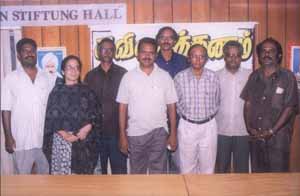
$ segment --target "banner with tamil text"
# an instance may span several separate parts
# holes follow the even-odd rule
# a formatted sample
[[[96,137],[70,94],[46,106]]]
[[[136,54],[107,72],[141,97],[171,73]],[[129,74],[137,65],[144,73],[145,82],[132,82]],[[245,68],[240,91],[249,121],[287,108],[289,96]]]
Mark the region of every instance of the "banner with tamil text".
[[[105,37],[109,37],[114,38],[117,50],[115,57],[115,62],[129,70],[137,66],[138,63],[135,57],[137,50],[137,44],[139,40],[145,36],[155,38],[156,35],[159,29],[164,26],[170,26],[174,28],[179,35],[179,39],[177,43],[174,47],[175,51],[187,56],[187,52],[191,45],[198,43],[206,47],[208,51],[209,60],[206,65],[206,67],[213,70],[217,70],[224,67],[223,53],[222,49],[225,43],[230,40],[237,40],[243,45],[244,51],[242,58],[242,67],[252,69],[253,62],[254,38],[254,34],[255,22],[226,22],[222,23],[166,23],[144,24],[129,24],[107,25],[90,26],[90,30],[91,48],[93,49],[92,62],[92,67],[96,67],[99,63],[95,49],[98,42]]]

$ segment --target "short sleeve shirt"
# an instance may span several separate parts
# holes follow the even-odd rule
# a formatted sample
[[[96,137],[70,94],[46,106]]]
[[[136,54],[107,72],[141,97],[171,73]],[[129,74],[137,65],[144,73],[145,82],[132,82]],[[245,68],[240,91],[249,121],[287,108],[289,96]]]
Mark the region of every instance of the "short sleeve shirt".
[[[184,56],[175,52],[172,53],[172,56],[170,60],[168,61],[165,60],[162,55],[161,52],[159,52],[157,57],[156,60],[157,65],[161,68],[166,71],[170,74],[172,78],[174,78],[176,74],[183,70],[187,68],[188,66],[187,58]]]
[[[152,72],[149,76],[141,70],[139,66],[125,74],[121,81],[116,101],[124,104],[128,104],[128,125],[127,132],[128,136],[138,136],[146,134],[156,128],[163,127],[167,130],[167,104],[173,104],[177,102],[177,97],[173,81],[169,74],[165,71],[160,68],[155,64]]]
[[[12,134],[16,142],[16,151],[21,150],[27,150],[35,148],[41,148],[43,141],[45,114],[48,96],[55,83],[55,79],[54,81],[47,72],[38,70],[34,83],[26,73],[23,68],[22,68],[8,74],[4,80],[2,85],[1,102],[1,111],[11,111],[11,128]]]
[[[244,100],[240,98],[240,94],[246,83],[251,72],[251,70],[243,69],[245,68],[240,67],[234,74],[230,72],[225,68],[221,69],[222,70],[217,71],[217,76],[218,74],[220,80],[221,98],[220,107],[218,113],[217,111],[216,119],[218,126],[218,134],[229,136],[241,136],[248,135],[246,128],[243,114]]]
[[[177,111],[180,116],[184,116],[191,120],[200,121],[208,118],[215,115],[219,108],[220,104],[220,85],[218,76],[212,71],[204,68],[199,80],[193,73],[192,66],[182,71],[177,74],[174,79],[176,91],[178,96]]]
[[[297,114],[298,102],[298,98],[297,85],[295,77],[292,72],[284,68],[280,68],[268,78],[264,77],[263,69],[260,68],[251,74],[248,81],[241,94],[241,98],[245,100],[250,102],[251,106],[250,111],[250,126],[255,129],[260,130],[264,130],[272,128],[278,120],[282,112],[288,107],[292,107]],[[292,121],[290,121],[282,128],[287,128],[292,129]]]

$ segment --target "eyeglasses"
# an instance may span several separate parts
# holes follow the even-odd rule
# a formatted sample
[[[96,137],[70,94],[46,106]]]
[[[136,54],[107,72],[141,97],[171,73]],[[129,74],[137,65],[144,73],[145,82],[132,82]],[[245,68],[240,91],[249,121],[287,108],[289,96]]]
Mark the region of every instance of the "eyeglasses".
[[[75,67],[69,66],[68,65],[65,67],[65,71],[79,71],[79,65]]]

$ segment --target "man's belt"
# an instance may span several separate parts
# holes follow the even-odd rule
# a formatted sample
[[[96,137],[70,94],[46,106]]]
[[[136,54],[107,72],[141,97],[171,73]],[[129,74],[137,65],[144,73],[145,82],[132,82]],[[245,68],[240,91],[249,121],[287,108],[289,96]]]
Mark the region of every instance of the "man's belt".
[[[196,124],[203,124],[210,121],[210,120],[214,118],[215,114],[214,114],[209,117],[203,120],[199,121],[191,120],[186,117],[187,116],[181,115],[181,116],[183,119],[191,123]]]

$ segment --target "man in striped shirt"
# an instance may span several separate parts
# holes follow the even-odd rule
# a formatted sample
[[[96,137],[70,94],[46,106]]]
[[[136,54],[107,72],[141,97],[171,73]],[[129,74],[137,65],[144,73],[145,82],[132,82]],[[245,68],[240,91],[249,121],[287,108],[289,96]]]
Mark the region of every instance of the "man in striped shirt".
[[[180,119],[178,128],[179,162],[181,173],[214,173],[217,147],[217,125],[214,117],[220,105],[220,86],[218,77],[215,73],[203,67],[208,60],[207,49],[197,43],[191,47],[188,52],[188,57],[191,67],[182,71],[175,76],[175,86],[178,96],[177,111],[181,118]]]

